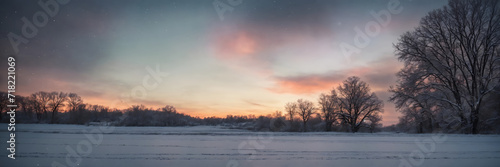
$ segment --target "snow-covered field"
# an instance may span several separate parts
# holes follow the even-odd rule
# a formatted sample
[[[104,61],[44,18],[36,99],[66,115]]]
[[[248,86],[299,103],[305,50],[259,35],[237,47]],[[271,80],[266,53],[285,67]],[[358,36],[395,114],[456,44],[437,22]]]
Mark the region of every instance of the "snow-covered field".
[[[0,124],[1,130],[0,135],[2,150],[0,154],[0,166],[18,167],[39,166],[82,166],[86,167],[111,166],[119,167],[152,166],[217,166],[221,167],[232,166],[255,166],[259,167],[268,166],[372,166],[394,167],[403,166],[449,166],[480,167],[485,166],[498,167],[500,163],[500,135],[479,135],[399,134],[391,133],[361,134],[319,132],[303,133],[275,133],[257,132],[201,126],[193,127],[110,127],[67,125],[22,124],[16,125],[16,160],[7,158],[7,141],[9,137],[6,124]]]

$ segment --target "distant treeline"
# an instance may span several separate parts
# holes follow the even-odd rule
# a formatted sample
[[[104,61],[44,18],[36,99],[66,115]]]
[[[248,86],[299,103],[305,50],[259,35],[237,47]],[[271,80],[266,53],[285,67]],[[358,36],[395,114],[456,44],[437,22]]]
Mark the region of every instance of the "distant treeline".
[[[120,126],[186,126],[212,124],[204,121],[204,119],[197,118],[177,112],[174,106],[167,105],[159,109],[148,108],[143,105],[134,105],[129,108],[121,110],[100,105],[95,105],[84,103],[83,99],[75,93],[55,92],[48,92],[40,91],[27,96],[15,96],[17,106],[15,118],[17,123],[40,123],[63,124],[86,124],[100,122]],[[0,92],[1,103],[0,104],[0,120],[3,122],[9,122],[10,117],[6,114],[8,101],[6,92]],[[213,122],[213,118],[208,119]]]
[[[94,105],[85,103],[80,96],[75,93],[55,92],[48,92],[40,91],[27,96],[16,96],[16,103],[18,106],[15,117],[17,123],[39,123],[62,124],[79,124],[83,125],[96,124],[105,124],[119,126],[195,126],[199,125],[220,126],[258,131],[324,131],[326,124],[321,113],[311,113],[306,124],[303,123],[299,117],[293,116],[291,120],[280,111],[264,116],[257,116],[253,115],[241,116],[229,115],[224,118],[216,117],[208,117],[204,118],[194,117],[181,113],[177,112],[175,106],[167,105],[162,108],[153,109],[142,105],[134,105],[126,109],[115,109],[100,105]],[[0,117],[1,122],[8,123],[10,118],[6,113],[9,108],[7,108],[8,101],[6,92],[0,92],[0,108],[1,112]],[[347,124],[334,123],[329,130],[342,131],[351,131]],[[376,129],[363,126],[368,128],[361,128],[361,131],[368,132],[376,131]],[[381,125],[377,124],[377,130]]]

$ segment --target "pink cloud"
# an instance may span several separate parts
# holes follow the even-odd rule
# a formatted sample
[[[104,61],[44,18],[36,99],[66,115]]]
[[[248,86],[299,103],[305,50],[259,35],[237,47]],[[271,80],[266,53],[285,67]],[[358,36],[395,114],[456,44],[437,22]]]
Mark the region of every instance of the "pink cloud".
[[[282,58],[282,54],[276,52],[285,47],[301,46],[301,51],[311,55],[306,57],[313,58],[317,55],[321,55],[314,52],[320,49],[316,48],[318,41],[327,41],[326,38],[333,38],[332,35],[325,31],[317,32],[313,32],[309,29],[297,28],[292,27],[285,29],[271,26],[248,23],[239,23],[241,24],[215,25],[211,28],[209,37],[210,45],[212,49],[214,57],[230,67],[240,71],[255,73],[268,77],[274,75],[273,65]],[[322,36],[317,34],[322,32]],[[305,54],[301,52],[300,54]]]
[[[325,92],[332,89],[333,87],[337,87],[345,79],[350,76],[359,76],[361,79],[369,84],[372,91],[387,91],[391,83],[392,85],[397,80],[395,75],[401,67],[395,58],[390,57],[370,63],[372,66],[364,66],[356,68],[337,71],[331,71],[320,74],[314,74],[283,77],[274,77],[275,85],[267,90],[277,93],[306,94]]]
[[[276,86],[268,89],[273,92],[280,93],[304,94],[309,94],[323,91],[331,89],[342,81],[342,78],[336,78],[339,76],[328,77],[330,76],[312,75],[305,75],[307,76],[289,77],[280,77],[276,78]]]

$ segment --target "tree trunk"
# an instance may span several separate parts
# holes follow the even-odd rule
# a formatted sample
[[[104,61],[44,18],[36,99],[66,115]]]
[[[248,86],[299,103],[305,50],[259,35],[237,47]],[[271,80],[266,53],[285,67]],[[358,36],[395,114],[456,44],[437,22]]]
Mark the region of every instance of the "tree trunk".
[[[423,123],[421,122],[419,122],[418,125],[417,133],[423,133]]]
[[[52,124],[54,124],[56,120],[56,118],[57,110],[56,110],[52,111],[51,125]]]
[[[331,131],[332,129],[332,127],[331,127],[333,123],[334,122],[329,121],[328,122],[324,122],[326,123],[325,126],[325,130],[327,131]]]
[[[303,122],[303,132],[306,132],[307,131],[306,124],[308,122],[304,121]]]
[[[351,132],[353,133],[357,132],[357,128],[355,123],[351,123]]]
[[[479,132],[478,125],[479,121],[478,110],[476,109],[471,112],[472,130],[472,134],[478,134]]]
[[[355,125],[350,126],[353,127],[351,129],[352,133],[356,133],[358,130],[357,126]]]
[[[40,122],[42,118],[42,113],[38,112],[36,114],[37,121]]]

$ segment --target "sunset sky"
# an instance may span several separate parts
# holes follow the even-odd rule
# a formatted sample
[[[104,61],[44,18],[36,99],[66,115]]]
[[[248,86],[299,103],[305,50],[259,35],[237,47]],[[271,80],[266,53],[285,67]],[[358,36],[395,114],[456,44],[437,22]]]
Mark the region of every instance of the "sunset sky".
[[[396,112],[393,104],[387,101],[391,94],[387,91],[390,85],[395,85],[395,74],[403,65],[395,58],[393,45],[404,32],[413,30],[428,12],[446,5],[447,1],[427,0],[374,1],[292,0],[242,0],[242,4],[232,5],[227,0],[219,0],[233,9],[223,14],[223,19],[219,16],[212,0],[166,0],[151,1],[119,0],[109,1],[92,0],[88,1],[72,1],[60,6],[54,17],[49,17],[45,26],[39,27],[36,35],[18,46],[16,83],[18,95],[27,95],[39,91],[53,91],[74,92],[83,97],[85,102],[119,108],[126,108],[137,103],[156,108],[172,104],[180,112],[199,117],[234,115],[266,115],[278,110],[284,111],[284,104],[302,98],[317,102],[320,93],[327,92],[349,76],[356,75],[369,84],[371,88],[384,103],[383,125],[396,124],[400,114]],[[43,10],[36,1],[2,1],[0,7],[0,49],[2,56],[2,69],[6,69],[7,56],[16,53],[7,37],[10,32],[22,36],[23,16],[33,21],[33,14]],[[388,5],[399,2],[401,10],[399,14],[392,14],[389,23],[380,26],[380,32],[369,38],[370,42],[358,52],[346,57],[342,52],[341,43],[355,45],[356,27],[364,31],[365,25],[378,21],[370,14],[388,10]],[[130,96],[143,85],[143,78],[149,75],[148,68],[169,73],[159,81],[157,87],[147,90],[143,98]],[[2,77],[1,86],[6,89],[6,77]],[[149,84],[153,84],[157,81],[152,77]]]

